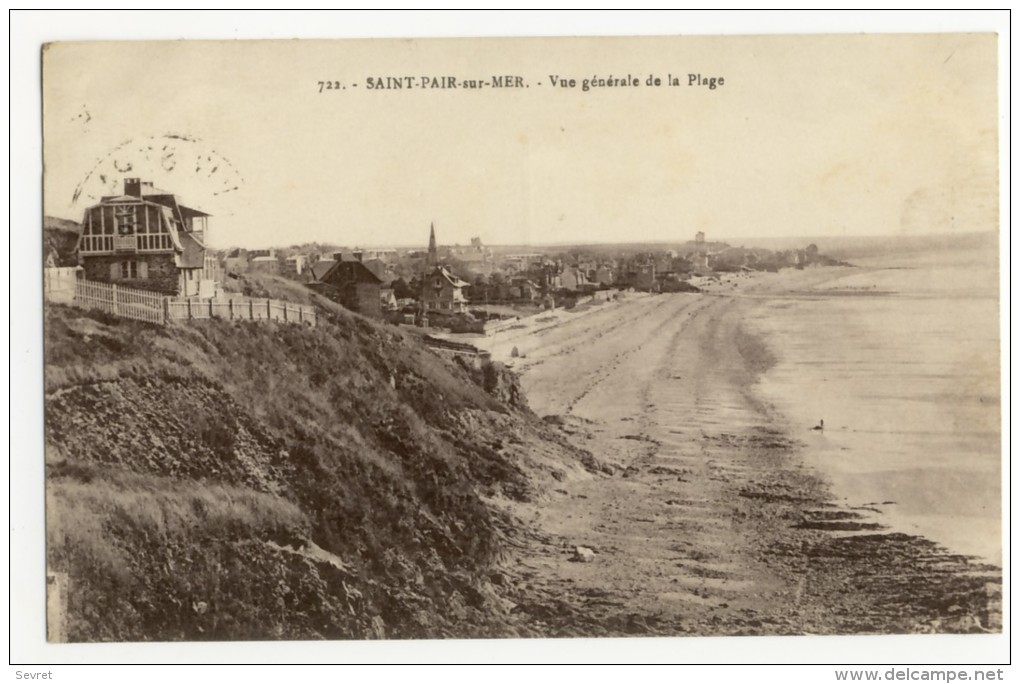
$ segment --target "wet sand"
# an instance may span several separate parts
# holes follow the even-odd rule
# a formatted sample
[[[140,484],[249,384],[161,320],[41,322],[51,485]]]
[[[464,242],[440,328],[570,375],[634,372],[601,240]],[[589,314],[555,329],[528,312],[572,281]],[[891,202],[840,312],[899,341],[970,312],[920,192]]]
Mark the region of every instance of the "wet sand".
[[[792,287],[788,279],[736,278],[705,294],[642,295],[498,335],[485,341],[495,356],[515,363],[532,408],[559,426],[574,444],[591,452],[612,474],[569,475],[546,499],[530,504],[511,504],[512,512],[531,525],[529,540],[507,563],[516,615],[533,634],[561,636],[904,633],[1000,631],[1000,569],[947,551],[927,540],[885,528],[879,510],[837,504],[825,476],[809,464],[800,435],[791,434],[787,419],[756,392],[756,381],[775,361],[773,353],[743,321],[775,291]],[[576,562],[574,546],[585,546],[595,551],[593,562]]]
[[[758,382],[757,393],[778,408],[806,446],[803,455],[832,482],[834,495],[852,504],[881,508],[880,521],[899,531],[922,535],[959,553],[978,556],[994,564],[1001,564],[1001,451],[999,417],[998,306],[993,253],[972,250],[900,256],[895,262],[856,268],[832,268],[810,275],[811,287],[791,296],[773,296],[750,311],[744,325],[767,340],[778,361]],[[825,431],[808,430],[824,416]]]

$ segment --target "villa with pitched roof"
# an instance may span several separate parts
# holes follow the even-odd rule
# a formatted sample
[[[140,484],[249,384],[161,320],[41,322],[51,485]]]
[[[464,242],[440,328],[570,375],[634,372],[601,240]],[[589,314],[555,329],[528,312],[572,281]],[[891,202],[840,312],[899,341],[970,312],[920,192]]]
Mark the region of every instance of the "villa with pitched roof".
[[[208,234],[208,214],[180,203],[175,195],[133,177],[124,181],[124,195],[102,197],[99,203],[88,208],[84,214],[76,250],[86,280],[106,282],[177,296],[198,296],[206,263],[205,241]]]
[[[430,227],[429,245],[425,264],[426,270],[422,278],[422,287],[421,302],[425,311],[439,311],[447,313],[463,313],[467,311],[468,300],[464,292],[464,288],[470,285],[456,276],[445,267],[439,264],[438,251],[434,223]]]

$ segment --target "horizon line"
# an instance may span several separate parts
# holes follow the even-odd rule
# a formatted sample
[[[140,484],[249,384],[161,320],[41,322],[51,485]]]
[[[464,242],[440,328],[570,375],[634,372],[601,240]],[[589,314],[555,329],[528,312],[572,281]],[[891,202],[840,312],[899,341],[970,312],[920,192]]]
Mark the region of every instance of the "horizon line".
[[[951,237],[997,233],[1001,231],[1001,225],[994,228],[955,230],[951,232],[897,233],[839,234],[794,234],[747,236],[737,237],[724,235],[717,238],[706,237],[706,242],[736,242],[740,240],[800,240],[849,239],[910,239]],[[693,237],[685,239],[658,239],[619,241],[555,241],[482,243],[487,247],[574,247],[629,245],[659,245],[682,244],[695,241]],[[368,247],[361,247],[356,244],[348,249],[426,249],[428,247],[418,247],[416,243],[375,243]],[[337,245],[327,240],[313,239],[288,245],[279,243],[268,247],[252,247],[252,249],[286,249],[295,245],[308,244],[315,242]],[[249,248],[240,244],[232,243],[224,246],[206,245],[211,249]],[[77,220],[44,214],[43,219],[55,219],[81,225]],[[470,246],[470,237],[466,243],[439,243],[439,247]]]

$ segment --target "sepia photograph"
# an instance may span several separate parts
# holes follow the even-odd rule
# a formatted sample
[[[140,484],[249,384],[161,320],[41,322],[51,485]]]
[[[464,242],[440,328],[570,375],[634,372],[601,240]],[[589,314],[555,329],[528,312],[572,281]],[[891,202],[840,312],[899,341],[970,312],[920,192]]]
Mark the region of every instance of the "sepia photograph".
[[[610,644],[659,637],[693,654],[709,636],[745,645],[828,637],[964,636],[976,645],[1004,635],[1004,478],[1002,410],[999,39],[993,32],[249,40],[59,40],[41,45],[42,202],[42,399],[46,642],[51,645],[148,643],[598,639]]]

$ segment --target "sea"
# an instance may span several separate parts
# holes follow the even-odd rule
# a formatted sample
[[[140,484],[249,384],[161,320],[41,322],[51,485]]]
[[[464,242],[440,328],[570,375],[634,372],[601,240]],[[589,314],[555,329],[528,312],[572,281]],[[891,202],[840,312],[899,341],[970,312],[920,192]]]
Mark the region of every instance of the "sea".
[[[851,267],[808,268],[774,284],[775,295],[763,297],[749,309],[744,325],[764,338],[777,362],[759,378],[755,391],[786,419],[808,465],[829,480],[835,499],[894,531],[923,536],[954,552],[1002,565],[1003,453],[1001,434],[999,274],[995,239],[977,239],[924,249],[915,244],[900,252],[894,243],[863,250]]]

